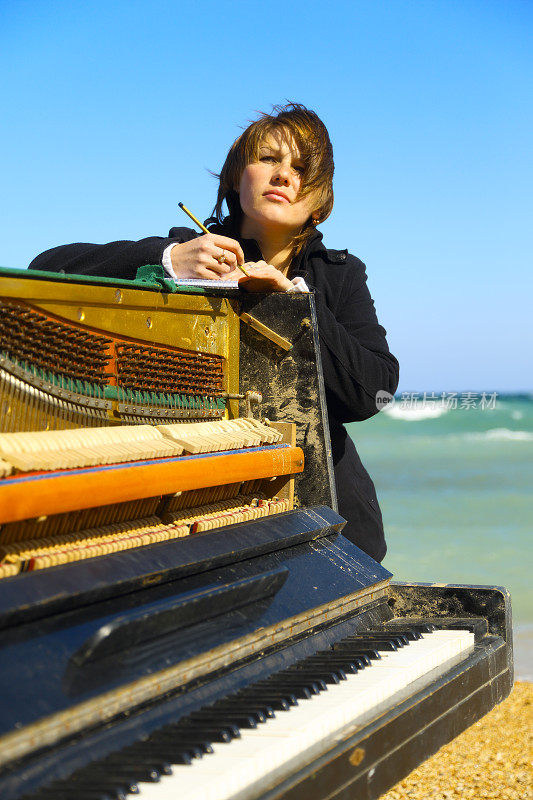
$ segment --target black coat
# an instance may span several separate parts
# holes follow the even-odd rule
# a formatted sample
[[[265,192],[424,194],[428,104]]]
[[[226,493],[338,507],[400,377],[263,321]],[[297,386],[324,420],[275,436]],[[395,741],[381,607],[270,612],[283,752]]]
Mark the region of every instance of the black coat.
[[[382,518],[373,483],[358,455],[352,440],[348,437],[343,423],[367,419],[377,413],[376,394],[381,389],[393,394],[398,384],[399,369],[397,360],[389,351],[384,328],[378,322],[373,302],[366,284],[365,264],[346,251],[329,250],[324,247],[321,234],[317,233],[293,261],[288,277],[302,276],[315,295],[334,466],[340,513],[349,521],[343,533],[376,560],[383,560],[386,550]],[[79,243],[57,247],[38,256],[30,263],[30,269],[134,279],[138,267],[148,264],[160,264],[163,251],[170,243],[187,241],[199,235],[187,228],[171,228],[168,238],[152,237],[138,241],[118,241],[102,245]],[[253,240],[243,240],[242,244],[246,260],[256,261],[262,258],[258,245]],[[235,236],[231,229],[214,227],[213,232]]]

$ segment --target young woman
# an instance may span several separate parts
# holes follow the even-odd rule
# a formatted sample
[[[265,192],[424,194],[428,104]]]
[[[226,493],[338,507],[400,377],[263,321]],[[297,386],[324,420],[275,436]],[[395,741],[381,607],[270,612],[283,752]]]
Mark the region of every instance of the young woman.
[[[314,112],[298,104],[289,104],[261,117],[250,125],[232,145],[220,174],[215,216],[209,234],[200,235],[188,228],[171,228],[168,238],[153,237],[136,242],[118,241],[103,245],[81,244],[65,245],[43,253],[32,262],[29,268],[134,279],[138,267],[159,262],[174,278],[237,279],[246,291],[313,291],[315,296],[335,474],[340,512],[348,521],[343,533],[378,561],[383,558],[386,551],[382,520],[374,486],[343,426],[347,422],[366,419],[377,413],[376,396],[380,390],[393,394],[398,384],[398,362],[388,349],[385,330],[379,325],[368,288],[364,264],[345,250],[326,250],[316,226],[330,215],[333,205],[333,152],[326,127]],[[245,277],[237,265],[245,265],[250,277]]]

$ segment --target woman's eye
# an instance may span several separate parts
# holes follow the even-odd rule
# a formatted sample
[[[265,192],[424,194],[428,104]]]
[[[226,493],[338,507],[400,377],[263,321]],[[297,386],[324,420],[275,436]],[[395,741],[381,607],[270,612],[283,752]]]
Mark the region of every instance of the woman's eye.
[[[305,171],[305,167],[301,165],[296,165],[292,167],[294,168],[293,169],[300,174],[303,174]]]
[[[273,156],[269,155],[265,155],[260,157],[260,161],[265,162],[275,162],[275,158]]]

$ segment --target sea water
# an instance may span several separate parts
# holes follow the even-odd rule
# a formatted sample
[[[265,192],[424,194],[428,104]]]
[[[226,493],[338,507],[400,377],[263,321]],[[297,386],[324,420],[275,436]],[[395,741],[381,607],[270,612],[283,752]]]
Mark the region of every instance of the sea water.
[[[504,586],[511,592],[515,638],[517,677],[533,681],[533,565],[531,539],[533,524],[533,395],[505,395],[493,393],[445,392],[437,396],[412,393],[399,396],[378,415],[364,422],[347,424],[347,429],[375,483],[383,514],[388,547],[384,564],[398,580],[453,582]]]

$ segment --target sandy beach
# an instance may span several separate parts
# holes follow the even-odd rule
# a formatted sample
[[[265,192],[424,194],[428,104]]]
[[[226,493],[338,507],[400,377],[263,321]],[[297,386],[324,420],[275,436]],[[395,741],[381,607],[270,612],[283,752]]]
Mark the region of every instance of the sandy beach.
[[[511,800],[528,800],[533,797],[532,741],[533,735],[533,682],[518,681],[507,699],[428,760],[383,796],[382,800],[455,800],[461,798]]]

